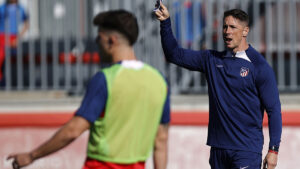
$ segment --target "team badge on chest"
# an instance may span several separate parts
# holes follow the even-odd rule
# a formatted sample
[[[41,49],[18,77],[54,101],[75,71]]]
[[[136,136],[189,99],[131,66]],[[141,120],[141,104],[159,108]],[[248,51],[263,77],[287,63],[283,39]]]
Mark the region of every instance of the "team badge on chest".
[[[246,77],[249,73],[249,68],[243,67],[242,67],[240,71],[240,76],[242,77]]]

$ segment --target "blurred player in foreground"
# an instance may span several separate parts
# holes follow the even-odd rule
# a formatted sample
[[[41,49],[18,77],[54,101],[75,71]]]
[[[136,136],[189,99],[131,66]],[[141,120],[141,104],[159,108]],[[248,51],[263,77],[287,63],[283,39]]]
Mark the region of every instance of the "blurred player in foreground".
[[[10,155],[8,159],[13,158],[13,167],[18,168],[26,166],[30,164],[34,161],[61,149],[73,141],[85,131],[89,129],[90,133],[87,150],[87,157],[83,169],[144,169],[145,162],[154,150],[153,155],[154,165],[155,169],[166,169],[167,159],[168,124],[170,120],[170,115],[169,94],[167,84],[164,78],[157,70],[146,64],[137,60],[134,52],[133,45],[136,41],[138,36],[138,26],[136,17],[132,14],[123,10],[116,10],[98,14],[94,19],[94,23],[98,28],[98,33],[97,42],[100,48],[100,56],[103,57],[111,58],[113,65],[97,73],[90,81],[84,98],[80,107],[73,118],[60,129],[52,138],[36,149],[30,152],[20,154]]]
[[[262,124],[265,109],[268,115],[270,140],[269,145],[269,150],[265,158],[263,168],[273,169],[277,164],[278,153],[282,129],[281,108],[278,89],[273,71],[261,54],[256,51],[247,41],[249,17],[243,10],[235,9],[224,12],[223,23],[223,37],[226,48],[222,53],[214,50],[203,50],[197,51],[182,49],[178,44],[172,33],[170,16],[167,8],[161,2],[161,9],[155,11],[157,17],[161,22],[161,40],[166,59],[170,62],[194,71],[199,71],[205,73],[208,84],[209,104],[209,119],[207,143],[211,148],[209,161],[212,169],[260,169],[262,160],[263,137]]]

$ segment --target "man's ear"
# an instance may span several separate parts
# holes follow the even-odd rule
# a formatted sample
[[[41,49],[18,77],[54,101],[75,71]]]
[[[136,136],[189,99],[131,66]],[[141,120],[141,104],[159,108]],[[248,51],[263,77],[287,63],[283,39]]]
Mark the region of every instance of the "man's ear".
[[[108,41],[109,46],[110,45],[117,44],[118,38],[116,35],[113,35],[109,36]]]
[[[244,28],[243,33],[243,37],[247,37],[247,36],[249,32],[249,27],[247,26],[245,27]]]
[[[112,38],[109,38],[108,41],[109,45],[112,45],[113,43],[113,42]]]

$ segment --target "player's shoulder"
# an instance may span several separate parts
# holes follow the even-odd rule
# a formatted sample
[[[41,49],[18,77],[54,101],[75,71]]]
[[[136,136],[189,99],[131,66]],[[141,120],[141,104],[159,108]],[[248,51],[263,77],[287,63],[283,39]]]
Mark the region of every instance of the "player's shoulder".
[[[147,63],[143,62],[145,68],[155,72],[159,72],[158,69],[157,69],[151,65]]]
[[[106,84],[106,78],[103,72],[99,71],[97,73],[92,76],[88,82],[87,87],[88,88],[96,89]]]
[[[102,65],[102,69],[101,67],[100,72],[102,72],[104,74],[109,74],[115,72],[119,69],[121,68],[120,62],[117,63],[104,65]]]
[[[166,78],[161,71],[151,65],[147,63],[144,63],[144,68],[146,69],[153,75],[162,81],[167,84],[167,82]]]
[[[260,79],[264,79],[269,78],[274,76],[274,72],[272,68],[268,63],[264,56],[257,51],[251,46],[249,46],[249,47],[246,51],[246,52],[248,56],[251,61],[251,62],[254,66],[257,78]]]
[[[249,44],[249,48],[246,51],[246,53],[248,57],[253,64],[256,68],[271,68],[263,55],[256,50],[250,45]]]
[[[91,79],[91,81],[97,82],[101,82],[101,81],[105,80],[105,75],[102,71],[98,71],[96,74],[95,73]]]

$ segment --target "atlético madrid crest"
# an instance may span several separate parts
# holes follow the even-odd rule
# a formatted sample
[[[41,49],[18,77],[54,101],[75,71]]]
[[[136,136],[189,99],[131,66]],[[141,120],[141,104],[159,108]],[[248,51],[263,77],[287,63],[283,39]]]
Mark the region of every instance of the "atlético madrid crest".
[[[243,67],[242,67],[240,71],[240,76],[242,77],[246,77],[249,73],[249,68]]]

